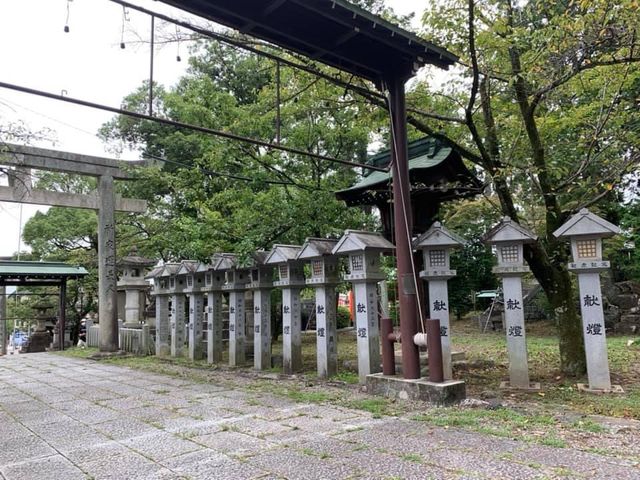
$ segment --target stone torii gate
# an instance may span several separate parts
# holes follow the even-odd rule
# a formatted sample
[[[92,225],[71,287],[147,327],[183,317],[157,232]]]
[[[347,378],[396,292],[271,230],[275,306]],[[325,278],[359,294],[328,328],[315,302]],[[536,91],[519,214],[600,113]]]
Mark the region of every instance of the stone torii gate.
[[[117,314],[117,280],[115,226],[115,212],[144,213],[147,207],[146,201],[118,197],[114,191],[114,180],[132,180],[134,178],[120,167],[124,164],[142,166],[145,162],[121,162],[111,159],[54,150],[5,143],[0,153],[0,164],[16,168],[8,171],[9,179],[9,186],[0,186],[0,201],[97,210],[98,214],[99,300],[100,352],[116,352],[119,348]],[[98,191],[90,195],[74,194],[33,189],[30,172],[33,169],[96,177],[98,181]]]

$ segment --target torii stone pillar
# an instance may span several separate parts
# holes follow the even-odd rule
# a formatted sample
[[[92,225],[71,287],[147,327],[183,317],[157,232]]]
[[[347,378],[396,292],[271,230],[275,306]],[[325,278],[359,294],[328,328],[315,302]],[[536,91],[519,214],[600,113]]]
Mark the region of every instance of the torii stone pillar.
[[[268,255],[267,252],[260,251],[253,254],[253,267],[251,270],[251,281],[247,286],[253,292],[254,336],[254,368],[257,370],[263,370],[271,368],[271,294],[273,283],[273,267],[265,265],[265,261]]]
[[[587,364],[588,388],[583,384],[578,384],[579,389],[592,392],[605,393],[609,392],[622,393],[622,386],[611,384],[609,368],[603,307],[600,279],[600,272],[610,268],[610,262],[602,260],[602,239],[621,233],[620,229],[602,218],[592,213],[587,209],[583,209],[553,233],[557,238],[570,238],[573,258],[573,262],[569,263],[569,270],[577,274],[580,294],[580,303],[582,316],[583,334]]]
[[[444,381],[453,379],[451,348],[450,308],[448,296],[448,280],[456,275],[456,271],[450,269],[450,249],[463,246],[464,240],[443,227],[439,222],[435,222],[432,226],[415,241],[414,247],[423,250],[424,270],[420,272],[420,277],[428,281],[429,303],[430,318],[439,320],[442,351],[442,358]]]
[[[375,233],[347,230],[332,251],[333,255],[348,255],[349,274],[344,275],[344,280],[352,282],[356,306],[355,310],[356,318],[358,358],[358,370],[360,382],[364,384],[367,375],[381,372],[380,335],[378,308],[377,283],[387,277],[381,269],[380,254],[384,251],[390,251],[395,247],[380,235]]]
[[[210,364],[217,363],[222,360],[223,348],[223,340],[222,336],[223,332],[222,305],[222,286],[224,282],[224,275],[220,272],[212,270],[220,258],[214,255],[212,259],[212,265],[201,264],[198,268],[198,272],[204,272],[205,276],[205,285],[203,291],[207,296],[206,307],[207,339],[207,362]]]
[[[530,383],[529,376],[524,317],[522,285],[522,276],[530,270],[524,265],[523,244],[535,241],[537,236],[513,221],[508,217],[504,217],[502,221],[484,236],[485,242],[496,246],[498,266],[493,268],[493,272],[502,278],[505,320],[505,327],[509,360],[509,382],[502,382],[501,388],[529,390],[540,390],[540,383]]]
[[[303,263],[295,260],[300,250],[300,246],[286,245],[274,245],[264,263],[277,266],[279,280],[274,282],[274,286],[282,288],[283,347],[283,370],[285,374],[292,374],[301,370],[303,366],[302,361],[301,329],[301,310],[300,293],[305,284],[303,269]]]
[[[115,231],[115,207],[114,178],[109,175],[101,175],[98,179],[98,193],[101,200],[98,212],[98,259],[99,281],[99,348],[101,352],[116,352],[119,348],[119,340],[117,316],[117,285]]]
[[[336,286],[339,282],[338,275],[338,259],[331,254],[338,240],[308,238],[303,245],[297,257],[298,260],[310,261],[310,269],[311,275],[306,281],[307,285],[315,287],[315,295],[316,334],[317,350],[317,373],[320,378],[331,377],[337,373],[337,317]]]

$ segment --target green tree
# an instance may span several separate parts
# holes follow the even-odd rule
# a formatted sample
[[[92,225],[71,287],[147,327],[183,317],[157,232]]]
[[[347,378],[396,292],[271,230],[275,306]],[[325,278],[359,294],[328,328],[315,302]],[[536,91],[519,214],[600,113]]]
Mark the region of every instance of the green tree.
[[[274,242],[300,243],[308,236],[338,235],[346,228],[371,226],[376,219],[356,209],[345,209],[332,193],[355,182],[357,173],[351,167],[243,143],[120,116],[103,127],[101,135],[117,148],[118,144],[140,148],[148,156],[166,160],[157,167],[140,172],[141,180],[126,186],[129,193],[150,200],[150,214],[135,220],[134,230],[143,235],[163,258],[206,258],[215,252],[228,251],[245,254],[260,248],[269,249]],[[350,94],[311,75],[277,65],[272,61],[216,43],[202,42],[195,47],[187,75],[172,89],[156,88],[156,113],[167,118],[273,142],[318,154],[359,162],[366,160],[373,122],[373,107],[359,104]],[[144,85],[124,100],[126,108],[138,111],[145,108],[147,90]]]
[[[636,30],[640,22],[640,10],[636,1],[611,2],[606,0],[561,2],[546,0],[519,2],[500,0],[445,0],[431,5],[424,16],[424,23],[430,39],[447,46],[462,58],[444,87],[434,88],[432,78],[419,84],[412,93],[409,121],[417,130],[449,140],[465,158],[479,167],[498,199],[498,212],[536,229],[540,240],[526,248],[526,260],[543,288],[555,313],[560,339],[561,368],[564,372],[576,374],[584,372],[585,364],[580,322],[567,269],[568,253],[566,242],[556,240],[552,232],[582,207],[596,208],[614,198],[614,190],[624,176],[638,167],[639,154],[637,101],[639,73]]]

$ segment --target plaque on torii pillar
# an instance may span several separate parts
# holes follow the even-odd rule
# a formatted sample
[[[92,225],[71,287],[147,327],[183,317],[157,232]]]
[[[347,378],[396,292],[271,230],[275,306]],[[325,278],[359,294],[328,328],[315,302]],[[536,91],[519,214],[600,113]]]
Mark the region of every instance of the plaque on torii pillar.
[[[114,193],[114,180],[132,180],[132,176],[121,168],[124,165],[137,166],[144,165],[144,162],[121,162],[111,159],[54,150],[4,143],[0,164],[16,168],[9,172],[10,186],[0,186],[0,201],[98,210],[99,310],[99,323],[100,327],[99,344],[100,352],[107,353],[118,351],[119,347],[117,312],[117,282],[115,220],[115,211],[134,213],[145,213],[147,206],[146,201],[121,198]],[[30,174],[31,169],[97,177],[98,191],[91,195],[73,194],[33,189]]]

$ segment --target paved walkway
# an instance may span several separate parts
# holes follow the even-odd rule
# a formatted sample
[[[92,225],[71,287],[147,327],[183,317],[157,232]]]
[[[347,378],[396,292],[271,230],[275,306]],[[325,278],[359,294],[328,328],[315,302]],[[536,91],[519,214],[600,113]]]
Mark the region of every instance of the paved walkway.
[[[440,478],[445,479],[640,478],[640,470],[629,461],[566,449],[556,449],[458,430],[430,427],[422,423],[393,418],[373,419],[370,414],[344,408],[295,403],[275,396],[186,380],[51,354],[32,354],[0,358],[0,480],[149,479],[415,479]]]

